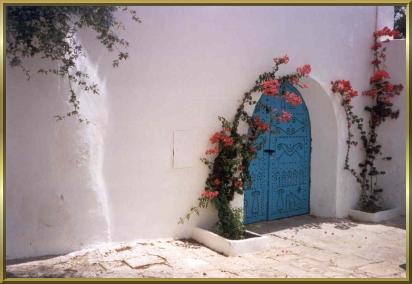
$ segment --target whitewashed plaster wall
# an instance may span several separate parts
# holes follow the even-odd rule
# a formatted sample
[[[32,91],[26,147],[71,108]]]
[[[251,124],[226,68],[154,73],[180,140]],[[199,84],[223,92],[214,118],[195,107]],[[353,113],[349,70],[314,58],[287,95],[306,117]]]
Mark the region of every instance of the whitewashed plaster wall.
[[[391,76],[391,83],[401,83],[404,87],[404,89],[399,97],[394,98],[394,110],[398,109],[400,113],[398,120],[387,120],[379,129],[378,133],[382,146],[382,152],[387,155],[392,157],[392,161],[381,161],[378,165],[388,174],[378,177],[378,184],[384,189],[383,198],[388,208],[399,207],[401,213],[406,214],[406,122],[406,107],[407,103],[406,98],[406,40],[393,40],[384,44],[387,49],[387,69]]]
[[[311,119],[317,118],[312,131],[337,144],[325,146],[337,150],[336,154],[319,160],[326,172],[312,177],[312,185],[316,184],[318,203],[312,203],[312,213],[323,216],[346,216],[348,208],[354,204],[355,182],[342,170],[345,138],[344,117],[337,97],[330,93],[330,80],[350,78],[357,89],[367,89],[370,70],[371,55],[369,50],[376,19],[376,7],[146,7],[137,7],[137,13],[144,23],[136,24],[122,14],[126,28],[125,36],[130,43],[130,58],[115,71],[111,66],[112,55],[98,46],[90,32],[79,35],[89,53],[89,60],[81,63],[93,73],[93,79],[104,88],[100,97],[83,96],[81,104],[83,112],[89,117],[91,124],[81,126],[70,120],[55,122],[52,117],[67,110],[65,84],[52,77],[35,76],[28,83],[18,71],[7,68],[7,95],[6,218],[7,258],[12,258],[60,253],[101,242],[158,237],[187,237],[194,224],[209,226],[217,220],[213,210],[207,210],[183,226],[176,223],[195,202],[203,188],[207,172],[199,159],[208,146],[208,139],[219,127],[217,116],[232,117],[242,93],[251,87],[258,74],[271,69],[273,57],[287,53],[292,61],[280,72],[287,73],[306,63],[312,64],[313,73],[309,83],[314,89],[303,94],[310,110]],[[325,167],[325,162],[329,157],[331,166]],[[320,90],[311,97],[312,90]],[[330,186],[325,186],[325,175]],[[318,154],[323,152],[319,143]],[[335,119],[327,119],[335,113]]]

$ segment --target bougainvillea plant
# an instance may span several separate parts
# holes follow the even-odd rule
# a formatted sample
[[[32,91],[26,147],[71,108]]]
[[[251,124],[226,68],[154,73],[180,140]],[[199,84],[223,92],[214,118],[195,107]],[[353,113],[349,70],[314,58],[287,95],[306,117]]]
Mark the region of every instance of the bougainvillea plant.
[[[378,141],[378,137],[377,128],[387,119],[397,119],[399,115],[399,110],[394,110],[392,101],[394,97],[399,96],[403,88],[402,84],[394,84],[389,81],[390,75],[386,69],[385,63],[386,55],[385,53],[386,49],[382,44],[382,38],[392,37],[399,38],[399,32],[386,27],[374,33],[374,43],[371,48],[373,52],[374,60],[371,62],[374,67],[374,72],[370,79],[370,88],[362,93],[371,99],[371,104],[365,107],[368,117],[368,124],[364,125],[364,119],[357,115],[353,111],[352,98],[358,96],[358,92],[353,89],[350,82],[346,80],[342,80],[332,81],[332,92],[341,95],[342,99],[342,105],[345,111],[348,131],[347,146],[344,168],[349,171],[360,185],[361,191],[359,202],[360,209],[367,212],[376,212],[383,209],[382,192],[384,190],[377,185],[377,176],[385,174],[385,171],[377,169],[376,162],[378,158],[385,160],[391,160],[391,157],[387,156],[382,153],[382,146]],[[353,131],[354,127],[360,132],[360,143],[364,154],[363,161],[359,163],[357,169],[351,166],[350,159],[351,147],[359,144],[354,138]]]
[[[136,11],[126,6],[122,7],[114,6],[89,6],[85,5],[79,6],[70,5],[66,6],[27,6],[18,5],[6,7],[6,54],[11,67],[19,67],[29,80],[32,72],[24,66],[24,59],[39,56],[40,59],[58,63],[52,68],[43,68],[39,66],[36,73],[47,75],[51,73],[67,80],[69,89],[69,97],[68,102],[73,108],[65,114],[55,116],[58,121],[68,117],[76,117],[80,122],[87,121],[80,113],[79,93],[75,91],[75,85],[85,92],[91,94],[99,94],[99,87],[95,82],[91,82],[89,74],[85,71],[80,70],[77,61],[79,57],[88,57],[77,35],[79,31],[88,28],[95,32],[97,40],[110,52],[114,51],[118,54],[112,62],[113,67],[118,67],[120,63],[129,57],[127,50],[129,43],[121,37],[119,31],[125,29],[123,23],[116,19],[115,12],[127,12],[133,21],[140,23],[140,19],[136,16]]]
[[[263,133],[270,130],[270,126],[258,118],[254,118],[245,111],[246,105],[256,105],[255,94],[261,93],[283,99],[288,103],[295,106],[302,103],[301,97],[286,91],[281,86],[288,81],[293,85],[306,88],[305,84],[300,83],[301,78],[308,76],[311,71],[311,65],[305,65],[297,69],[295,73],[279,77],[275,76],[280,66],[289,62],[289,57],[285,56],[273,59],[274,65],[271,72],[266,72],[260,75],[251,89],[244,94],[240,104],[232,121],[219,117],[222,127],[221,131],[215,133],[210,139],[212,147],[205,152],[211,158],[201,158],[210,171],[206,181],[205,189],[198,199],[198,205],[191,208],[185,217],[180,219],[179,224],[189,219],[193,213],[199,214],[199,209],[208,207],[211,202],[218,211],[218,224],[219,232],[222,236],[232,239],[244,239],[245,231],[242,208],[233,208],[230,202],[234,199],[235,193],[242,194],[246,183],[250,185],[253,181],[250,176],[248,170],[250,162],[256,157],[257,151],[263,144],[256,144],[256,139]],[[292,119],[292,114],[284,110],[273,110],[265,105],[261,105],[271,116],[281,122],[287,122]],[[239,125],[241,121],[246,122],[250,130],[245,134],[239,133]]]

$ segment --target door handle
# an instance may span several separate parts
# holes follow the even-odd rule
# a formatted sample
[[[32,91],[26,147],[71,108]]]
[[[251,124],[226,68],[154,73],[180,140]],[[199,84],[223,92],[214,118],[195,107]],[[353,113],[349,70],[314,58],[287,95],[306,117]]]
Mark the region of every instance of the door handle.
[[[269,155],[272,155],[273,152],[274,154],[275,150],[267,149],[264,150],[265,153],[269,153]]]

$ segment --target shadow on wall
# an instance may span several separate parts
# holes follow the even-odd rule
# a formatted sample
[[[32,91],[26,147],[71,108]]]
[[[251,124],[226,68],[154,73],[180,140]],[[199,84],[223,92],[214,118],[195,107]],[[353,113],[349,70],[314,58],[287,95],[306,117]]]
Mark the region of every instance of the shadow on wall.
[[[96,243],[110,241],[110,219],[104,181],[102,174],[104,129],[106,118],[105,93],[103,91],[100,97],[80,94],[82,110],[93,123],[85,124],[69,118],[63,121],[56,122],[53,116],[68,111],[67,101],[68,92],[66,82],[52,76],[45,77],[35,76],[27,82],[19,70],[7,69],[7,107],[10,111],[6,113],[7,140],[6,165],[6,208],[7,212],[6,229],[6,258],[11,259],[69,252]],[[88,69],[91,79],[104,89],[105,82],[98,78],[95,65],[86,60],[78,63]],[[37,63],[33,60],[31,69],[35,69]]]

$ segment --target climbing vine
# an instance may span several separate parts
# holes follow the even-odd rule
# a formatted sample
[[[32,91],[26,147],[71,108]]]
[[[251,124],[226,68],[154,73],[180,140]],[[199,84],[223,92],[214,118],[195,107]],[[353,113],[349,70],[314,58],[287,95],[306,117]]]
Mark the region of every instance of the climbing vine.
[[[69,86],[69,102],[72,108],[68,113],[54,116],[59,120],[69,117],[75,117],[81,122],[86,120],[80,113],[80,101],[74,87],[77,83],[81,90],[91,94],[99,94],[98,85],[90,81],[88,73],[80,70],[76,64],[78,58],[85,55],[83,48],[76,35],[79,30],[86,28],[94,30],[100,43],[109,51],[118,51],[117,56],[112,62],[113,67],[117,67],[121,61],[126,60],[129,55],[126,49],[129,43],[118,35],[118,30],[124,29],[124,25],[119,21],[115,19],[114,12],[120,11],[129,13],[133,21],[140,22],[135,11],[127,7],[105,6],[7,6],[6,29],[6,52],[10,66],[20,68],[29,80],[32,72],[24,66],[23,59],[40,55],[40,59],[58,62],[58,68],[39,68],[36,72],[42,74],[53,74],[68,80]]]
[[[403,88],[402,84],[393,84],[389,82],[390,74],[385,70],[386,50],[381,41],[382,37],[399,37],[399,32],[386,27],[374,33],[374,43],[371,48],[374,56],[372,63],[374,67],[374,72],[370,80],[370,89],[363,92],[363,95],[368,96],[371,100],[371,104],[364,108],[368,115],[368,123],[365,125],[363,118],[353,112],[352,98],[358,96],[358,92],[353,89],[350,82],[346,80],[340,80],[332,81],[332,92],[341,95],[343,107],[346,115],[347,127],[347,147],[344,168],[350,172],[360,186],[361,190],[359,205],[361,210],[369,212],[374,212],[382,210],[382,195],[383,189],[377,185],[377,176],[385,174],[385,171],[378,169],[375,162],[379,158],[389,161],[393,158],[382,153],[382,146],[378,141],[378,135],[377,130],[380,125],[388,119],[397,119],[399,115],[399,110],[394,110],[392,101],[394,97],[399,96]],[[353,132],[354,127],[360,134],[361,146],[363,151],[364,157],[362,162],[358,164],[358,168],[351,166],[351,148],[358,145]]]
[[[247,185],[251,186],[253,182],[248,170],[250,162],[256,157],[257,152],[263,144],[256,144],[256,140],[261,134],[270,130],[270,126],[258,118],[254,118],[244,109],[248,105],[255,105],[257,100],[253,97],[257,93],[263,93],[269,96],[275,96],[279,99],[284,99],[288,103],[295,106],[302,103],[302,98],[281,88],[284,83],[289,82],[294,85],[306,88],[305,84],[300,83],[301,78],[308,76],[311,71],[311,65],[305,65],[297,69],[295,73],[277,77],[280,65],[289,63],[289,59],[287,55],[273,59],[274,65],[272,71],[259,75],[254,85],[249,91],[245,92],[232,121],[230,121],[223,117],[219,117],[222,128],[219,132],[214,133],[210,140],[212,147],[206,151],[207,158],[201,158],[210,171],[206,181],[204,191],[198,199],[198,204],[190,209],[186,216],[181,218],[179,223],[189,220],[191,215],[200,213],[200,208],[206,208],[212,203],[218,212],[218,226],[221,236],[232,239],[244,239],[245,229],[242,208],[232,208],[231,203],[236,193],[243,194],[244,186]],[[292,120],[292,114],[284,110],[273,110],[265,105],[261,105],[274,119],[284,123]],[[240,122],[245,122],[249,127],[248,133],[242,135],[238,130]]]

